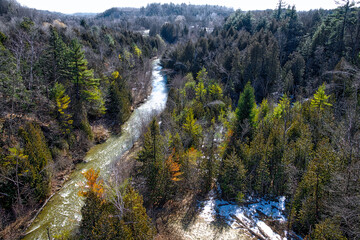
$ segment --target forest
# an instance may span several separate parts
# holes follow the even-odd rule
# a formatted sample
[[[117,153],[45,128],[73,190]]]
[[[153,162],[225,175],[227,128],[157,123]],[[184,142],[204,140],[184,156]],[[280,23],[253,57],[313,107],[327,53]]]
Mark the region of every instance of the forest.
[[[151,81],[152,62],[158,57],[167,82],[168,96],[165,110],[160,114],[152,116],[134,147],[113,166],[114,172],[110,177],[104,177],[99,169],[89,169],[83,172],[83,184],[79,185],[78,194],[84,201],[81,211],[82,218],[75,230],[58,233],[48,231],[48,239],[208,239],[340,239],[360,239],[360,9],[357,3],[347,0],[339,0],[337,9],[300,11],[280,0],[273,10],[242,11],[220,6],[152,3],[140,8],[113,8],[96,15],[68,15],[26,8],[11,0],[1,0],[0,8],[0,239],[20,239],[26,236],[28,228],[41,209],[63,186],[79,164],[86,164],[85,155],[92,147],[103,143],[112,136],[122,136],[122,124],[127,122],[134,110],[146,102],[152,88]],[[261,205],[264,201],[273,206],[270,213]],[[191,226],[198,226],[197,233]]]

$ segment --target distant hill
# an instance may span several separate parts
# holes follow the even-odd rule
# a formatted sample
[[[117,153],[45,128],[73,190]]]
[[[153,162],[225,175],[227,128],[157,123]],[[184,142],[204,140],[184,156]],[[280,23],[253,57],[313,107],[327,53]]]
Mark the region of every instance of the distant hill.
[[[174,4],[173,3],[167,4],[153,3],[146,6],[147,7],[135,8],[118,8],[116,7],[109,9],[102,13],[97,16],[107,18],[105,17],[115,18],[120,17],[125,15],[130,16],[140,16],[144,17],[157,16],[161,17],[170,16],[174,16],[183,15],[186,17],[195,17],[200,15],[204,17],[204,16],[217,15],[225,17],[230,15],[230,14],[235,11],[231,8],[221,6],[209,5],[200,5]]]

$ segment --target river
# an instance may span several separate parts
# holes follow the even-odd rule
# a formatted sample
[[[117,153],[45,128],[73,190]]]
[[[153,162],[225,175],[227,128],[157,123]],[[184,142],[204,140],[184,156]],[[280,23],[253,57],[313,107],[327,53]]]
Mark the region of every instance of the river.
[[[148,124],[154,114],[158,114],[164,110],[166,103],[168,94],[168,90],[166,86],[166,77],[161,74],[161,67],[158,59],[153,61],[152,80],[152,92],[148,99],[139,107],[135,109],[128,121],[122,127],[122,132],[121,136],[111,136],[105,143],[94,146],[86,155],[84,163],[77,165],[76,170],[70,175],[70,180],[66,182],[62,188],[47,204],[28,229],[27,234],[24,239],[37,239],[44,240],[48,239],[47,232],[48,228],[52,236],[73,230],[78,226],[81,220],[81,209],[84,203],[82,197],[78,196],[79,187],[79,183],[85,180],[81,173],[91,168],[101,171],[102,178],[107,179],[110,174],[111,165],[117,162],[126,151],[130,149],[139,138],[144,124]]]

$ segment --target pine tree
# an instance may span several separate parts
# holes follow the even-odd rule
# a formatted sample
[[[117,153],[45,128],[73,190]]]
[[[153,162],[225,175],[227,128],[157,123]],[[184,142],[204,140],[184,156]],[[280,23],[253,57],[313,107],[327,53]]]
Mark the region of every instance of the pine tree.
[[[236,110],[236,127],[235,125],[237,137],[238,135],[239,137],[244,129],[243,125],[247,119],[251,127],[252,126],[253,126],[255,118],[256,112],[256,105],[255,100],[254,89],[251,85],[249,81],[245,87],[243,91],[240,95],[238,103]]]
[[[204,104],[205,102],[205,98],[207,90],[205,88],[204,83],[202,78],[201,77],[195,89],[196,93],[196,98],[200,103]]]
[[[246,186],[245,181],[247,171],[246,170],[242,160],[233,152],[233,153],[224,159],[223,160],[220,167],[220,171],[218,180],[221,188],[223,197],[230,200],[234,200],[241,201],[242,199],[237,197],[244,195],[246,190],[245,187]]]
[[[193,109],[190,109],[187,114],[186,120],[183,126],[183,128],[188,137],[188,146],[196,148],[200,143],[202,131],[202,127],[198,124],[196,124],[197,119],[194,119]]]
[[[318,224],[315,225],[315,227],[314,231],[311,235],[311,239],[318,240],[346,240],[347,238],[343,235],[339,224],[337,224],[334,220],[327,218],[326,219]]]
[[[143,175],[146,176],[146,185],[150,194],[150,202],[153,204],[158,204],[162,201],[165,194],[164,189],[165,187],[163,183],[161,174],[164,170],[165,166],[165,159],[163,151],[164,145],[163,141],[163,137],[161,136],[159,126],[155,117],[151,122],[149,126],[147,131],[144,136],[144,142],[143,149],[139,152],[138,156],[138,160],[143,163],[142,170]]]
[[[109,91],[109,95],[108,112],[118,121],[119,125],[121,125],[127,120],[130,115],[130,111],[131,103],[130,104],[131,97],[127,88],[125,80],[119,75],[119,72],[115,71],[112,75],[112,81],[110,85]]]
[[[38,200],[43,200],[48,194],[50,190],[50,184],[51,174],[49,170],[47,169],[49,164],[52,162],[52,157],[41,128],[36,124],[32,123],[28,123],[25,127],[20,129],[20,134],[24,141],[24,152],[28,157],[30,168],[31,175],[30,178],[31,187],[35,189],[35,195]]]
[[[340,165],[339,158],[327,139],[323,139],[319,144],[314,154],[314,158],[310,161],[305,174],[297,190],[294,201],[294,211],[297,217],[295,221],[295,225],[297,229],[303,232],[308,232],[311,227],[312,227],[320,221],[321,217],[325,210],[325,200],[328,195],[328,187],[330,183],[332,173],[339,169]]]
[[[149,239],[153,239],[156,233],[154,228],[151,223],[151,219],[149,218],[143,205],[143,201],[142,196],[138,193],[129,185],[126,189],[126,193],[124,197],[124,207],[128,210],[125,214],[122,221],[122,225],[124,234],[124,239],[145,240]]]
[[[333,124],[333,117],[331,109],[332,104],[330,102],[330,96],[325,94],[325,83],[319,87],[310,103],[309,110],[310,121],[312,129],[313,140],[316,144],[324,138],[329,138],[332,134],[330,129]]]
[[[69,57],[68,59],[69,50],[68,46],[64,42],[60,36],[56,28],[50,26],[50,34],[49,45],[47,50],[41,61],[43,68],[43,73],[46,77],[51,85],[56,83],[60,83],[67,87],[69,86],[69,73],[68,69],[69,65]]]
[[[71,118],[71,114],[68,113],[68,109],[71,102],[70,97],[65,93],[65,89],[63,85],[60,83],[55,83],[55,85],[53,89],[52,88],[52,93],[53,93],[56,106],[56,117],[60,125],[61,129],[61,133],[64,135],[69,135],[71,130],[73,121]]]
[[[329,107],[333,105],[330,103],[329,102],[329,96],[325,94],[325,84],[322,84],[318,89],[314,95],[313,99],[311,101],[311,108],[319,113],[320,113],[325,110],[326,107]]]
[[[81,45],[74,39],[71,44],[69,55],[70,63],[69,67],[72,84],[72,93],[71,98],[73,103],[72,106],[74,121],[74,125],[78,127],[88,125],[87,118],[87,113],[97,116],[105,113],[104,101],[103,101],[100,90],[98,89],[99,83],[99,79],[94,78],[93,70],[88,70],[87,64],[89,64],[85,58],[84,53],[81,49]]]

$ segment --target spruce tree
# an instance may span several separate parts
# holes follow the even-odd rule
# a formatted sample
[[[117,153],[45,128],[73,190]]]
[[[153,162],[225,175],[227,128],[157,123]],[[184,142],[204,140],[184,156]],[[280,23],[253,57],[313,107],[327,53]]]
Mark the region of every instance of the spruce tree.
[[[68,57],[69,49],[60,36],[56,28],[50,27],[50,34],[49,45],[45,55],[42,60],[42,64],[44,67],[43,74],[47,77],[50,84],[59,83],[63,84],[65,86],[69,86],[69,82],[68,80],[69,74],[68,69],[69,61]]]
[[[297,217],[294,221],[297,229],[303,232],[308,232],[316,224],[320,221],[321,217],[324,213],[327,195],[329,197],[329,185],[331,180],[332,174],[338,170],[340,165],[340,159],[327,139],[323,139],[319,144],[316,150],[313,154],[313,158],[309,163],[307,167],[307,171],[304,175],[302,180],[300,183],[295,196],[294,203],[294,211]]]
[[[256,112],[256,105],[255,101],[254,88],[252,87],[250,82],[248,82],[245,87],[243,91],[240,95],[238,103],[236,110],[236,132],[239,136],[243,130],[243,124],[244,124],[247,119],[251,127],[252,126],[253,126],[255,118]]]
[[[148,130],[145,134],[144,139],[144,143],[143,148],[140,152],[138,156],[138,160],[143,163],[142,170],[143,175],[146,176],[146,185],[148,189],[150,197],[150,202],[153,204],[160,204],[160,201],[162,201],[165,194],[164,191],[163,176],[159,174],[162,173],[165,167],[163,148],[164,147],[163,138],[160,133],[159,125],[156,118],[154,118],[149,125]]]
[[[115,118],[119,125],[121,125],[127,120],[130,115],[131,99],[125,80],[119,75],[119,72],[115,71],[112,75],[112,81],[110,85],[109,92],[109,96],[108,111],[110,115],[114,118]]]
[[[222,162],[220,167],[220,171],[218,180],[221,188],[223,197],[230,200],[235,200],[240,201],[242,200],[241,196],[244,196],[245,190],[245,186],[246,170],[244,166],[243,161],[233,152],[232,154],[225,158]]]
[[[143,198],[132,186],[128,185],[126,188],[126,193],[124,196],[124,206],[128,211],[125,213],[121,222],[123,233],[124,239],[145,240],[149,239],[153,239],[156,233],[154,228],[151,223],[151,219],[149,218],[143,205]]]

